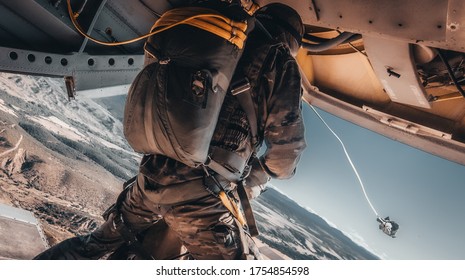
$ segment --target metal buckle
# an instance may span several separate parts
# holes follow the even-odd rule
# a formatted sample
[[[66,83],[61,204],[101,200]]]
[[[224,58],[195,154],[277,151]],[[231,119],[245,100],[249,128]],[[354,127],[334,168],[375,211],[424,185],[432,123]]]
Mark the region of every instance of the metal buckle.
[[[231,90],[231,94],[235,96],[236,95],[243,93],[251,89],[251,85],[248,79],[246,78],[243,79],[243,80],[235,84]]]

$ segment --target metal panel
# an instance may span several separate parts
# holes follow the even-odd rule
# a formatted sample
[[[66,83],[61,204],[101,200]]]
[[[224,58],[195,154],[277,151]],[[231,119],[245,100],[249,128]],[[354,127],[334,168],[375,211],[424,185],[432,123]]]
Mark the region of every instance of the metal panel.
[[[69,18],[66,1],[56,1],[56,5],[51,4],[51,1],[43,0],[24,0],[18,1],[0,0],[0,28],[9,32],[2,32],[5,36],[0,37],[1,47],[24,48],[45,52],[67,53],[78,51],[84,39],[74,28]],[[97,17],[95,28],[91,33],[93,37],[105,41],[121,41],[134,38],[147,33],[157,18],[151,9],[141,1],[113,0],[107,2],[101,14]],[[137,53],[142,55],[142,41],[121,47],[106,47],[91,42],[86,51],[97,54]],[[99,4],[95,0],[87,3],[78,20],[85,31],[94,17]],[[151,5],[163,11],[167,7],[166,1],[158,1]]]
[[[142,1],[138,0],[133,0],[134,4],[130,5],[127,4],[127,0],[112,0],[107,3],[111,9],[122,18],[124,18],[126,24],[139,33],[139,35],[147,33],[158,18],[153,12],[162,13],[167,9],[168,1],[154,1],[157,3],[154,6],[153,10]]]
[[[447,22],[446,44],[444,44],[443,48],[452,48],[458,51],[465,52],[465,44],[464,46],[465,38],[465,1],[461,0],[449,0],[449,8]],[[459,48],[455,47],[459,45]]]
[[[143,64],[143,55],[120,55],[96,56],[76,53],[67,55],[63,55],[29,51],[0,47],[0,71],[49,76],[75,76],[76,90],[84,90],[126,84],[130,84],[134,78],[141,69]]]
[[[465,52],[465,1],[460,0],[331,0],[258,0],[256,1],[263,6],[269,3],[278,2],[286,4],[296,9],[300,14],[305,24],[310,25],[373,36],[395,39],[427,46]]]
[[[157,18],[145,5],[136,2],[132,5],[128,5],[127,1],[115,0],[106,2],[106,3],[92,31],[91,36],[104,41],[123,41],[135,38],[148,33],[151,27]],[[119,47],[118,48],[124,53],[143,53],[143,44],[146,40],[140,40],[140,41]],[[93,43],[89,43],[93,46],[97,46]]]
[[[2,46],[6,46],[18,48],[23,46],[26,42],[30,49],[35,50],[46,49],[51,52],[60,51],[61,53],[71,51],[73,45],[77,45],[82,39],[72,28],[62,21],[62,18],[50,13],[54,8],[48,3],[43,7],[37,2],[32,0],[12,1],[0,0],[0,24],[6,30],[8,30],[15,35],[15,39],[1,37],[2,41]]]
[[[314,1],[312,0],[283,0],[279,1],[271,0],[258,0],[255,2],[261,6],[265,6],[271,3],[282,3],[287,5],[298,11],[304,23],[313,23],[318,21],[318,17],[316,9],[314,5]]]
[[[390,126],[382,122],[377,118],[368,113],[362,108],[340,100],[320,91],[316,88],[311,86],[308,81],[304,81],[305,92],[303,98],[307,102],[325,111],[362,127],[368,129],[392,139],[433,154],[460,164],[465,165],[465,144],[454,140],[441,137],[414,134],[405,130]]]
[[[15,11],[6,6],[0,5],[0,26],[11,34],[14,34],[16,39],[22,42],[27,44],[29,48],[36,49],[44,46],[44,42],[50,41],[52,38],[36,26],[34,26],[31,22]],[[16,46],[16,42],[12,41],[13,42],[3,41],[6,39],[2,37],[2,45],[12,46],[12,47]]]
[[[420,81],[409,43],[381,38],[365,36],[363,38],[366,51],[375,72],[392,101],[424,108],[432,108],[428,101],[426,92]]]
[[[174,8],[169,4],[172,3],[175,5],[180,4],[175,2],[179,2],[183,3],[187,0],[172,0],[168,1],[150,0],[138,0],[139,2],[145,6],[154,13],[158,14],[162,14],[168,10],[169,9]]]
[[[411,0],[407,1],[403,0],[354,0],[350,1],[344,0],[314,0],[318,15],[319,21],[314,23],[336,29],[349,29],[357,33],[365,33],[368,31],[413,40],[444,40],[446,33],[446,25],[448,4],[448,0],[427,0],[415,1]]]
[[[60,20],[54,16],[49,13],[46,9],[41,6],[35,1],[27,1],[23,0],[21,1],[7,1],[3,3],[16,12],[21,14],[21,16],[29,21],[32,25],[46,33],[49,36],[58,42],[64,43],[68,45],[73,43],[77,44],[82,40],[75,30],[65,24]]]

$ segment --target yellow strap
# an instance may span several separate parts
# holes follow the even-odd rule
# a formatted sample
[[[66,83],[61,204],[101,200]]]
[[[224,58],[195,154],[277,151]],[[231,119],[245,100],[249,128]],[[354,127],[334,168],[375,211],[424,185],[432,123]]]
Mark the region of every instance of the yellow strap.
[[[222,190],[219,194],[219,198],[220,198],[223,204],[233,215],[239,222],[242,226],[246,226],[246,222],[242,214],[237,205],[234,201],[232,201],[230,197],[228,197],[226,193],[223,191]]]
[[[170,10],[164,14],[160,19],[156,21],[151,30],[151,33],[156,32],[161,32],[178,25],[183,24],[187,24],[204,30],[214,34],[232,43],[242,50],[246,36],[245,32],[247,28],[247,23],[234,21],[212,10],[203,8],[180,8]]]
[[[172,20],[171,24],[187,19],[206,16],[209,17],[214,17],[223,21],[229,25],[233,26],[237,28],[241,28],[244,32],[247,28],[247,23],[243,22],[234,21],[227,17],[219,13],[214,10],[206,8],[194,7],[189,7],[187,8],[182,8],[172,9],[164,13],[161,18],[156,21],[155,26],[160,23]]]
[[[216,25],[204,21],[205,18],[198,19],[194,18],[187,21],[182,24],[187,24],[196,27],[214,34],[232,43],[242,50],[246,36],[244,32],[238,31],[233,30],[235,29],[225,30],[220,28]],[[165,26],[170,28],[180,24],[172,24],[172,25]],[[161,24],[156,27],[161,27],[166,30]]]
[[[243,48],[246,35],[244,33],[233,31],[235,30],[228,31],[222,30],[213,25],[204,22],[200,20],[193,20],[186,23],[214,34],[230,42],[235,45],[240,49],[242,49]]]
[[[213,10],[207,9],[208,13],[206,14],[196,14],[197,10],[203,8],[182,8],[170,10],[161,17],[152,28],[152,31],[147,34],[129,40],[118,42],[107,42],[96,39],[88,35],[82,28],[77,21],[79,14],[73,12],[70,2],[72,0],[67,0],[68,12],[72,23],[78,32],[89,40],[98,44],[109,46],[117,46],[129,44],[144,39],[169,29],[180,24],[189,24],[213,33],[229,41],[242,49],[244,44],[245,36],[245,31],[248,25],[244,22],[236,22],[220,14]],[[226,32],[220,31],[222,27],[212,26],[196,23],[191,21],[199,18],[217,18],[228,24],[231,27],[226,29]],[[176,18],[181,17],[181,20],[175,20],[173,24],[168,25],[158,28],[156,25],[163,18],[165,19],[174,20],[169,18],[172,17]],[[164,18],[166,14],[170,15],[166,18]]]
[[[252,16],[260,7],[258,4],[254,3],[249,7],[251,8],[247,9],[244,9],[248,14]]]
[[[206,23],[204,24],[209,24],[217,28],[219,28],[226,31],[230,33],[234,31],[237,35],[239,37],[243,40],[245,40],[246,36],[245,32],[247,28],[247,24],[245,23],[235,24],[229,25],[223,21],[220,20],[216,18],[208,17],[202,17],[204,18],[200,18],[192,20],[193,21],[200,21]]]

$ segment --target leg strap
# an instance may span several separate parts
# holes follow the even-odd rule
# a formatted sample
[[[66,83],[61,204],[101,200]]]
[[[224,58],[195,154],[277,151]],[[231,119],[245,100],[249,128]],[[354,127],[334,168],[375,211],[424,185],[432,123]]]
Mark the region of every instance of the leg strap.
[[[203,166],[205,174],[204,182],[204,186],[208,192],[217,197],[221,200],[223,204],[239,222],[242,227],[246,226],[246,221],[241,212],[236,202],[224,191],[223,187],[216,177],[211,174],[208,170],[207,167]]]
[[[247,195],[242,182],[237,183],[237,191],[245,217],[243,215],[238,205],[234,199],[227,195],[222,186],[215,177],[216,176],[211,175],[207,168],[204,165],[204,170],[206,175],[204,183],[205,188],[213,195],[219,197],[223,204],[233,215],[241,224],[243,228],[246,225],[252,237],[253,236],[258,236],[259,234],[258,230],[252,209]]]
[[[242,254],[241,258],[245,260],[261,260],[263,259],[260,252],[253,239],[249,234],[249,233],[245,231],[243,227],[241,227],[240,223],[236,218],[235,221],[238,227],[240,238],[241,245],[242,249]]]
[[[257,228],[256,222],[250,202],[246,192],[244,188],[244,185],[242,181],[238,183],[237,190],[238,195],[241,202],[242,209],[244,212],[247,223],[248,228],[250,235],[254,237],[259,235],[258,226]]]

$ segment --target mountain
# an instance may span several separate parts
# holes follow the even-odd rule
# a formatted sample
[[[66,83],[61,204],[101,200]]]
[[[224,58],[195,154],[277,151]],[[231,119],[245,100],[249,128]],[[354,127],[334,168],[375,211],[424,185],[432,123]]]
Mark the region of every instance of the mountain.
[[[31,211],[39,220],[48,242],[52,245],[66,238],[79,234],[84,234],[96,228],[102,222],[101,213],[115,201],[121,189],[123,181],[136,174],[140,155],[133,152],[123,137],[121,121],[124,97],[108,97],[94,100],[77,95],[77,100],[68,100],[63,79],[0,73],[0,203]],[[340,231],[327,224],[323,219],[301,207],[291,199],[271,187],[253,203],[257,221],[261,234],[258,241],[281,258],[302,259],[376,259],[377,257],[356,244]]]
[[[0,203],[9,205],[31,211],[41,220],[44,231],[50,245],[76,234],[85,233],[95,228],[102,220],[101,213],[114,202],[122,187],[122,182],[137,171],[137,164],[140,156],[132,152],[123,137],[121,123],[103,108],[91,100],[83,98],[70,101],[65,93],[64,84],[61,79],[37,77],[0,73]]]
[[[361,259],[379,259],[378,257],[364,248],[354,242],[339,230],[331,226],[323,219],[319,216],[306,210],[291,199],[272,187],[268,187],[266,191],[257,198],[252,204],[255,211],[255,215],[260,233],[259,238],[262,242],[288,256],[292,259],[327,259],[331,260],[342,259],[348,260]]]

